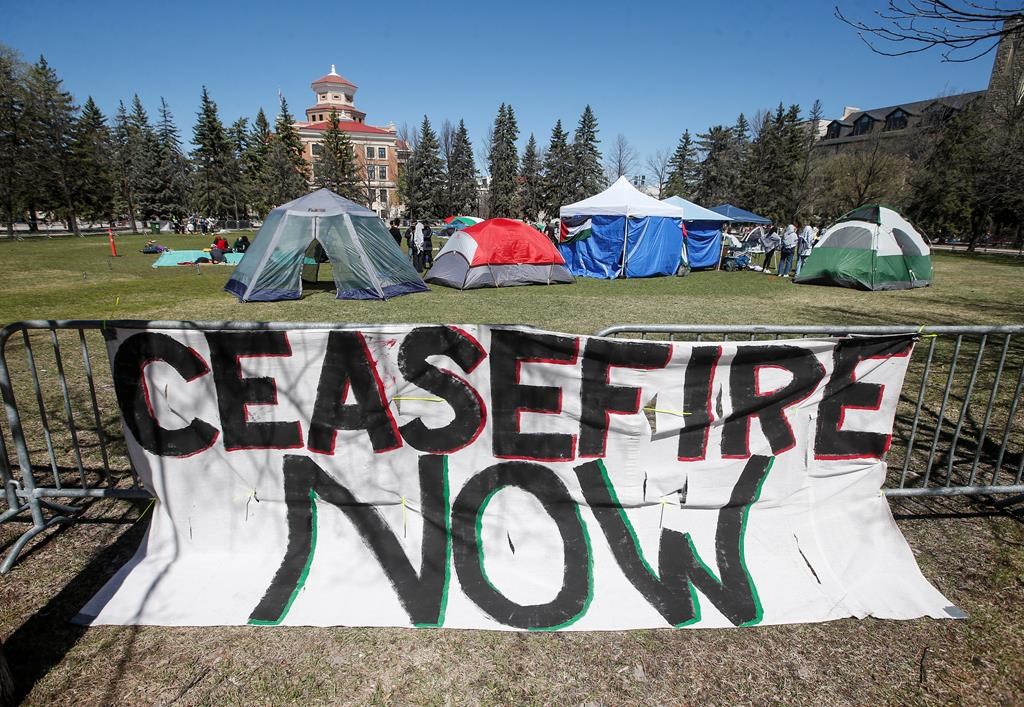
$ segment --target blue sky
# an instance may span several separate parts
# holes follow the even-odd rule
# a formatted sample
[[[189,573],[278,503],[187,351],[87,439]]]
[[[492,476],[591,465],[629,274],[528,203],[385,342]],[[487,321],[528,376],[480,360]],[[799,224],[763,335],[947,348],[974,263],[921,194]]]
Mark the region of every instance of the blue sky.
[[[502,101],[514,105],[524,144],[531,131],[544,147],[556,118],[572,128],[588,102],[597,114],[604,148],[622,132],[643,157],[659,148],[672,148],[685,128],[697,133],[716,123],[731,124],[741,111],[749,115],[782,101],[807,107],[819,97],[829,118],[848,105],[870,108],[986,87],[992,56],[966,64],[942,63],[937,52],[893,59],[872,54],[851,29],[833,18],[833,2],[812,0],[709,2],[535,2],[377,3],[193,2],[152,3],[117,0],[25,2],[0,1],[0,40],[34,62],[43,53],[80,103],[90,94],[108,115],[136,91],[152,114],[165,96],[186,139],[190,138],[201,87],[206,84],[226,124],[263,108],[276,114],[279,89],[297,116],[313,101],[309,83],[329,70],[330,64],[359,87],[356,103],[373,125],[418,123],[426,113],[434,124],[464,118],[476,147]],[[864,17],[885,0],[839,0],[844,9]]]

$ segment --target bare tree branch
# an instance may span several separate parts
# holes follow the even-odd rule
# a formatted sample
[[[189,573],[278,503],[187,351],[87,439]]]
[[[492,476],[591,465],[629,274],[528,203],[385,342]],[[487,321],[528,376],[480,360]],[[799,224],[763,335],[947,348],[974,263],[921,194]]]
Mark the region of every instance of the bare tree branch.
[[[1024,3],[994,0],[888,0],[884,10],[876,10],[871,20],[857,19],[843,12],[838,5],[834,7],[834,14],[838,19],[856,30],[860,38],[873,52],[886,56],[901,56],[918,53],[940,47],[943,61],[959,63],[973,61],[993,51],[1002,37],[1016,31],[1024,20]]]

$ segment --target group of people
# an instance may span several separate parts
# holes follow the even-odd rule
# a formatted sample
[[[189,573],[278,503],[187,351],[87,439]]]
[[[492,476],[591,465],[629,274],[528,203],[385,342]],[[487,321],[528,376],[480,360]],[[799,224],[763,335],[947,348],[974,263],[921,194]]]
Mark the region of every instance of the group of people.
[[[773,225],[768,228],[761,237],[760,243],[764,251],[763,272],[769,273],[773,257],[777,251],[779,255],[779,264],[777,276],[789,279],[791,271],[794,277],[798,276],[804,263],[811,252],[818,233],[818,229],[808,224],[803,226],[802,230],[798,233],[795,225],[789,224],[781,234],[777,226]]]
[[[404,236],[410,258],[416,270],[421,273],[433,266],[433,246],[432,241],[433,231],[425,221],[414,219],[406,230]],[[390,224],[389,231],[397,245],[401,246],[403,238],[399,220],[393,219]]]
[[[220,263],[225,262],[225,254],[233,252],[236,253],[245,253],[251,244],[247,236],[243,235],[237,238],[233,245],[229,246],[227,241],[222,232],[216,236],[210,247],[210,260],[214,263]]]

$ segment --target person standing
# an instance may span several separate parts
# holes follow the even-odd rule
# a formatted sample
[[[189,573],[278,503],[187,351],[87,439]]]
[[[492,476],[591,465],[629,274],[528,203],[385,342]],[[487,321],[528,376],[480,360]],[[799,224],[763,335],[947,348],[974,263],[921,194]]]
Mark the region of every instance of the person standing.
[[[788,278],[793,261],[798,241],[798,237],[795,225],[791,224],[787,226],[781,240],[781,247],[780,264],[778,274],[779,277]]]
[[[415,268],[418,272],[422,273],[424,269],[423,262],[424,236],[424,230],[422,221],[417,221],[415,225],[411,247],[411,251],[413,255],[413,263]]]
[[[398,246],[401,247],[402,237],[401,231],[399,227],[399,223],[397,219],[391,221],[389,231]]]
[[[797,248],[796,268],[794,278],[798,277],[805,261],[810,254],[812,250],[815,237],[815,230],[809,225],[805,225],[800,234],[798,239]]]
[[[774,253],[778,250],[781,240],[779,235],[775,226],[771,225],[761,238],[760,242],[765,254],[763,262],[763,272],[770,273],[770,267]]]
[[[422,221],[423,229],[423,247],[422,254],[424,269],[432,267],[433,261],[432,238],[432,231],[428,223]]]

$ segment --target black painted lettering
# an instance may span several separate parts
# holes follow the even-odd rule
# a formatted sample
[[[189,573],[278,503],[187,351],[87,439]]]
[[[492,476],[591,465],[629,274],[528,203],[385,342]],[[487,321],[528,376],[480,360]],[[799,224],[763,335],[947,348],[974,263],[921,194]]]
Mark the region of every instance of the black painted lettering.
[[[433,429],[428,428],[418,417],[401,426],[400,432],[406,442],[420,451],[448,454],[470,445],[483,429],[486,418],[486,406],[477,391],[463,379],[448,370],[436,367],[426,360],[431,356],[446,356],[460,366],[465,373],[472,372],[487,355],[479,344],[463,331],[447,326],[416,327],[406,335],[399,350],[398,363],[405,380],[443,399],[454,410],[455,418],[445,426]]]
[[[278,624],[284,619],[308,572],[314,550],[314,504],[317,498],[338,508],[352,523],[366,547],[373,553],[387,576],[411,622],[418,625],[442,625],[450,549],[448,488],[443,456],[421,456],[419,462],[420,502],[423,525],[420,572],[416,572],[402,547],[401,542],[375,507],[360,501],[345,487],[328,474],[309,457],[286,454],[284,462],[284,487],[288,522],[288,542],[284,558],[262,599],[250,615],[249,622],[255,624]]]
[[[592,560],[585,527],[577,506],[564,485],[551,470],[538,464],[519,461],[506,461],[491,466],[471,478],[461,490],[452,507],[452,534],[454,563],[462,591],[486,613],[504,625],[526,629],[551,629],[573,622],[584,613],[592,593]],[[563,546],[564,563],[562,585],[555,598],[546,604],[522,605],[511,601],[487,581],[481,542],[477,532],[477,526],[490,498],[504,487],[516,487],[534,495],[555,523]]]
[[[606,442],[611,414],[629,415],[639,412],[641,401],[641,388],[630,386],[610,385],[611,367],[618,367],[650,370],[666,367],[671,356],[672,348],[666,344],[619,341],[611,339],[589,338],[585,347],[582,364],[580,437],[579,442],[580,456],[603,457],[606,451]]]
[[[656,570],[644,557],[636,535],[617,497],[601,461],[593,461],[575,467],[586,501],[598,520],[620,568],[632,584],[669,624],[680,627],[700,619],[699,601],[692,589],[697,588],[734,625],[753,624],[761,619],[761,609],[754,582],[743,562],[743,542],[748,508],[759,498],[761,487],[771,467],[771,457],[753,456],[746,464],[731,494],[730,500],[719,512],[715,543],[719,580],[709,569],[697,553],[688,534],[666,529],[661,531]]]
[[[873,432],[843,429],[846,410],[879,410],[885,386],[879,384],[856,381],[856,368],[865,360],[908,356],[912,350],[914,337],[896,337],[857,337],[838,341],[833,353],[834,371],[825,388],[824,397],[818,409],[815,454],[816,459],[881,459],[888,450],[892,435]]]
[[[197,352],[165,334],[148,332],[131,335],[119,346],[113,362],[113,375],[117,401],[125,424],[142,447],[155,455],[171,457],[187,457],[206,450],[216,441],[220,432],[206,421],[194,417],[185,428],[165,429],[156,418],[145,377],[145,369],[151,362],[160,361],[171,365],[187,383],[209,373],[209,366]]]
[[[381,380],[362,334],[354,331],[332,331],[329,336],[326,353],[319,382],[307,443],[310,450],[333,455],[338,430],[365,430],[376,453],[397,449],[402,443],[397,426],[389,408]],[[354,403],[344,404],[350,388],[355,399]]]
[[[271,377],[259,377],[243,378],[240,359],[244,357],[284,357],[292,355],[286,331],[206,332],[206,337],[210,350],[225,448],[229,451],[252,449],[293,449],[303,446],[301,426],[298,421],[273,421],[249,422],[247,414],[247,405],[277,405],[278,393],[275,379]]]
[[[496,329],[492,331],[490,358],[493,450],[496,457],[545,461],[567,461],[575,458],[575,435],[562,433],[520,433],[520,414],[524,412],[557,414],[561,412],[563,391],[560,387],[525,385],[519,383],[519,370],[522,363],[574,364],[577,360],[579,340],[575,337],[511,330]]]
[[[724,457],[743,458],[750,456],[750,424],[753,416],[759,420],[762,431],[769,443],[773,454],[777,455],[792,449],[797,442],[786,416],[786,410],[810,396],[825,375],[825,369],[810,350],[796,346],[768,345],[764,346],[740,346],[730,367],[730,395],[732,402],[732,412],[726,417],[723,430],[722,453]],[[785,369],[793,376],[789,383],[775,390],[762,393],[758,388],[759,369],[770,367]]]

